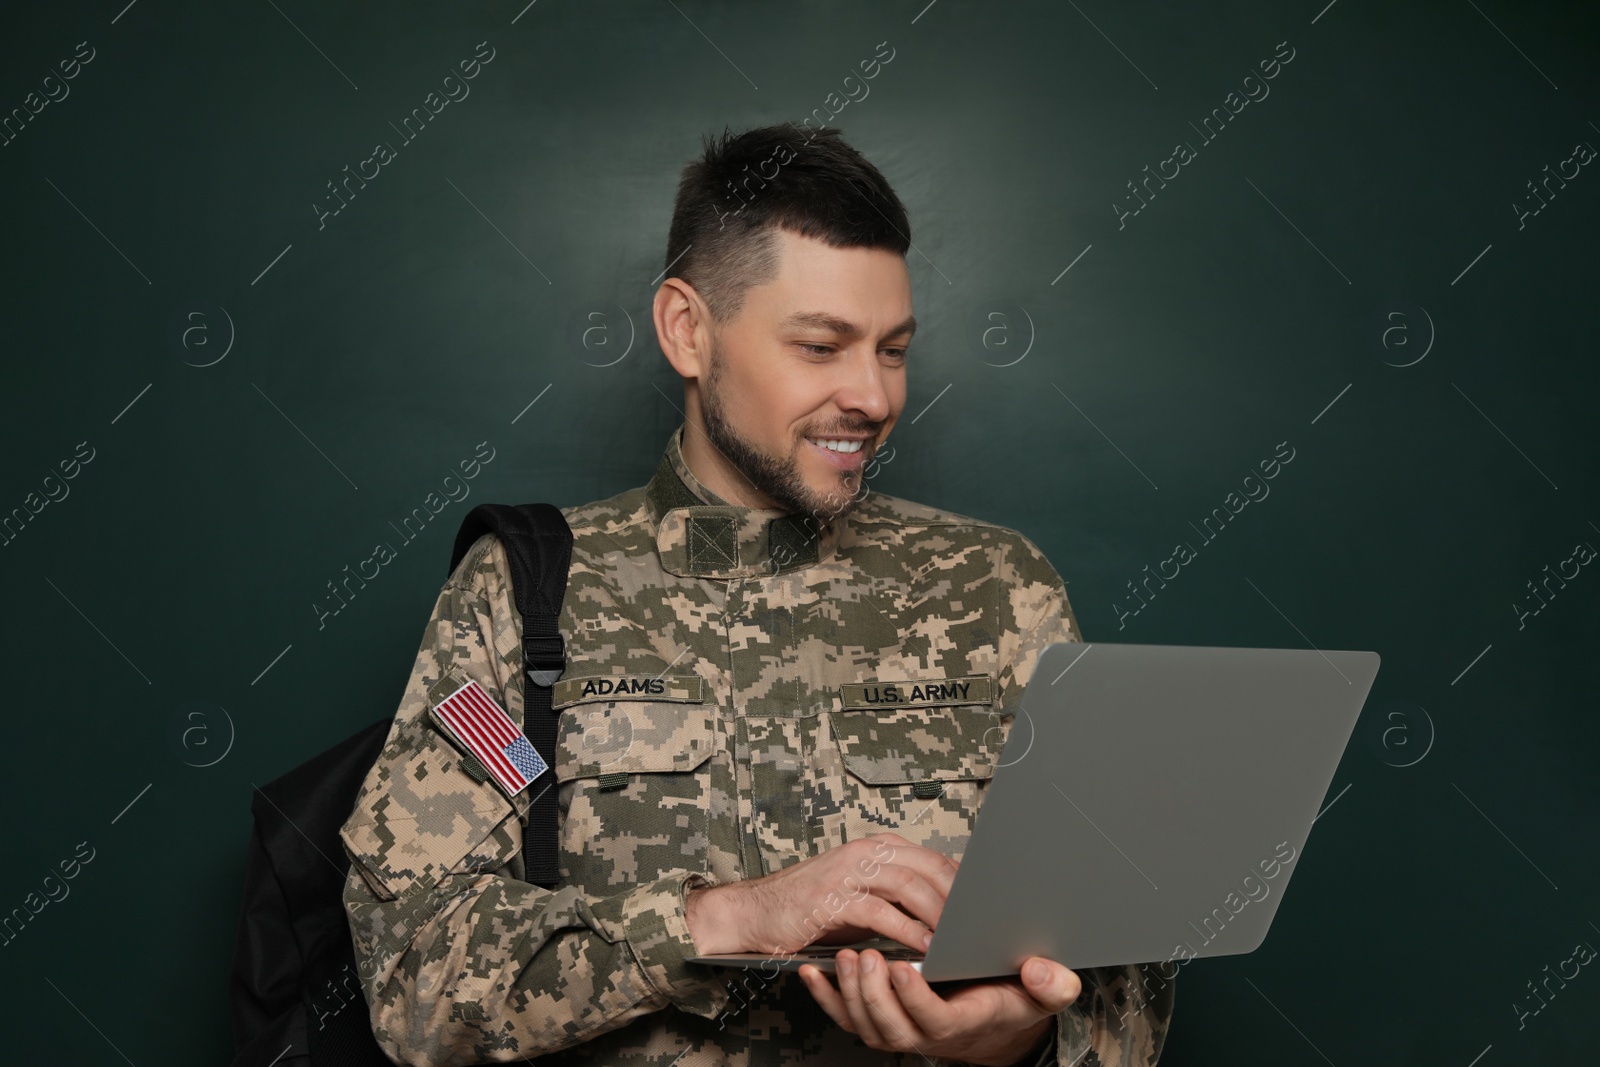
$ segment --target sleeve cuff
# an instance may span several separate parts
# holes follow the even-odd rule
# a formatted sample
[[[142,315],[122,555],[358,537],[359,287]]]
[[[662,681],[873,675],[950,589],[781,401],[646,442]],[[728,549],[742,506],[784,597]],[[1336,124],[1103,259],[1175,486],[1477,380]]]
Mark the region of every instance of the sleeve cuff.
[[[1030,1062],[1030,1067],[1057,1067],[1061,1061],[1058,1050],[1060,1046],[1060,1038],[1053,1035],[1053,1039],[1041,1052],[1038,1057]]]
[[[712,879],[698,872],[682,872],[640,886],[625,897],[622,907],[621,924],[625,938],[650,984],[681,1010],[710,1019],[720,1016],[731,996],[721,974],[706,966],[687,962],[698,952],[687,925],[685,911],[687,889],[718,884]]]
[[[1061,1067],[1079,1067],[1086,1062],[1119,1064],[1123,1067],[1153,1067],[1160,1057],[1172,1014],[1174,990],[1169,976],[1152,992],[1139,973],[1149,964],[1117,967],[1090,968],[1078,971],[1085,985],[1077,1000],[1057,1015],[1055,1058],[1041,1061]],[[1090,1049],[1095,1049],[1097,1056],[1089,1062]]]
[[[1038,1061],[1039,1067],[1073,1067],[1082,1061],[1093,1044],[1095,998],[1100,996],[1096,982],[1085,982],[1083,992],[1079,999],[1058,1014],[1055,1040]]]

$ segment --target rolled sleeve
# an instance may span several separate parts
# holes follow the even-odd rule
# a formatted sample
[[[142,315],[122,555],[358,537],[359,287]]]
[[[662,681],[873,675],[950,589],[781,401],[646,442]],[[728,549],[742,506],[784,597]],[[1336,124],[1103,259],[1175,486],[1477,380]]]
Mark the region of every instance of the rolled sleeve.
[[[687,891],[692,888],[708,887],[717,883],[702,873],[679,871],[605,900],[594,910],[602,928],[620,931],[651,987],[678,1009],[707,1018],[716,1018],[725,1008],[731,996],[720,976],[709,967],[688,962],[698,952],[686,921]]]

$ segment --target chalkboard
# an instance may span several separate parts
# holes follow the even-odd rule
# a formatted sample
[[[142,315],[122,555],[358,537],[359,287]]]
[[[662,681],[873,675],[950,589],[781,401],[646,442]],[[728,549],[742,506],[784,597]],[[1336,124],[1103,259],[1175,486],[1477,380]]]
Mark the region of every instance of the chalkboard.
[[[1600,940],[1596,836],[1600,514],[1594,438],[1599,8],[1580,3],[978,3],[971,0],[763,5],[691,0],[669,3],[219,4],[110,1],[9,10],[0,39],[0,241],[6,261],[0,555],[11,666],[0,913],[40,905],[0,943],[7,1062],[220,1064],[232,1053],[225,992],[253,790],[396,705],[461,518],[478,501],[586,502],[645,482],[679,416],[681,384],[657,349],[650,318],[678,174],[708,133],[781,121],[828,120],[887,175],[910,211],[917,332],[907,407],[877,489],[1020,529],[1051,557],[1089,640],[1376,650],[1384,666],[1269,937],[1255,953],[1186,964],[1164,1063],[1484,1064],[1586,1062],[1599,979],[1577,960]],[[476,456],[471,492],[398,538],[400,521]],[[387,538],[398,553],[334,614],[327,588]],[[445,106],[406,122],[464,61],[477,71]],[[881,51],[876,77],[845,81]]]

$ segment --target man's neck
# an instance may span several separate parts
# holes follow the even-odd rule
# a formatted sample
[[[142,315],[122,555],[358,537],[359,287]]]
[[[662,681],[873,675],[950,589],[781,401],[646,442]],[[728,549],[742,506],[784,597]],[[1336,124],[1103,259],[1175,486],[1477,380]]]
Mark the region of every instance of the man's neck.
[[[761,509],[775,509],[779,506],[756,489],[743,474],[723,455],[719,452],[695,420],[686,421],[680,444],[680,451],[685,464],[693,475],[707,489],[732,505]]]

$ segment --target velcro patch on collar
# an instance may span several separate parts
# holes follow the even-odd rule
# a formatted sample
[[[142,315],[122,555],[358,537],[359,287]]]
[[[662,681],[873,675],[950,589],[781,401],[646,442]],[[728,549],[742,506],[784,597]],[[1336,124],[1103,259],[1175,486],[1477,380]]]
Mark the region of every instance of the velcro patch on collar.
[[[698,676],[678,674],[669,675],[638,674],[634,675],[600,675],[560,679],[552,689],[552,708],[559,709],[569,705],[593,701],[630,700],[668,701],[702,703],[704,698],[703,680]]]
[[[993,702],[993,679],[989,674],[951,678],[930,677],[900,680],[877,680],[841,685],[839,691],[842,709],[885,708],[979,704],[987,705]]]

